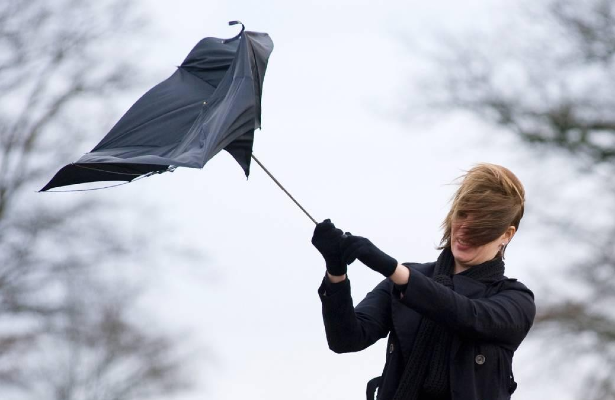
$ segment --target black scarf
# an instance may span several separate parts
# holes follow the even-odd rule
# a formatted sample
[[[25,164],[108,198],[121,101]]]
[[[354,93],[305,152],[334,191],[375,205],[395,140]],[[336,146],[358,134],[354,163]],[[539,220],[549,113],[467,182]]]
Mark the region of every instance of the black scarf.
[[[452,334],[443,327],[426,318],[422,318],[414,343],[399,385],[393,400],[419,400],[419,395],[432,399],[445,399],[449,397],[450,388],[449,379],[449,370],[450,348],[452,340]],[[501,258],[497,257],[492,260],[470,268],[460,274],[484,283],[500,279],[504,273],[504,263]],[[436,263],[432,279],[445,286],[453,289],[452,277],[454,270],[454,259],[450,248],[446,248],[441,253]]]

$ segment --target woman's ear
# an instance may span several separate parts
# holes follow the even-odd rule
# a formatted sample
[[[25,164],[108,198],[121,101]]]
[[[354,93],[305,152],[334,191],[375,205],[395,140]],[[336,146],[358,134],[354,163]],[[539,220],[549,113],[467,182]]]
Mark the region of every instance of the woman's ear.
[[[502,244],[507,245],[508,245],[514,236],[514,235],[516,232],[516,228],[513,226],[509,226],[509,227],[504,234],[502,240],[503,238],[503,240]]]

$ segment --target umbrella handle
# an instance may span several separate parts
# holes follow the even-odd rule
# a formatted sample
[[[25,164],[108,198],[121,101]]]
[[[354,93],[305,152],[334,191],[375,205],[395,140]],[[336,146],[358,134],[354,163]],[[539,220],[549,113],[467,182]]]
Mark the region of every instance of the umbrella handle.
[[[267,174],[290,198],[310,219],[314,224],[318,224],[317,222],[294,198],[280,183],[265,167],[253,154],[251,156],[256,162]]]

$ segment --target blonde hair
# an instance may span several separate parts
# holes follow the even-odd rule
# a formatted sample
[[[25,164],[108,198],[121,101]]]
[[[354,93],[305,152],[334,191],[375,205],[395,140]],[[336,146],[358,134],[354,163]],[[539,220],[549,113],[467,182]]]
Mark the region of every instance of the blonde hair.
[[[517,177],[508,169],[500,165],[481,163],[472,168],[464,175],[460,186],[453,197],[451,208],[442,225],[444,231],[439,248],[443,249],[451,246],[451,237],[452,223],[458,218],[471,217],[470,222],[464,228],[464,241],[475,246],[485,245],[500,237],[511,225],[518,229],[524,213],[525,191],[523,186]]]

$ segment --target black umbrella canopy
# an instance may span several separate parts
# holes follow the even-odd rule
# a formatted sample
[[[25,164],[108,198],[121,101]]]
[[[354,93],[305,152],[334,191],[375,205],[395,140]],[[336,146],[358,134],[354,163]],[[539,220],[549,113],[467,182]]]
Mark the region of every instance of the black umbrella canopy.
[[[229,152],[240,165],[248,177],[249,173],[255,129],[260,128],[261,99],[262,87],[268,59],[273,49],[273,43],[268,34],[246,31],[242,28],[241,33],[232,39],[204,38],[192,50],[173,75],[148,91],[133,105],[96,147],[77,161],[62,168],[41,191],[68,185],[99,181],[131,181],[141,176],[168,171],[176,167],[202,168],[215,155],[223,149]]]

